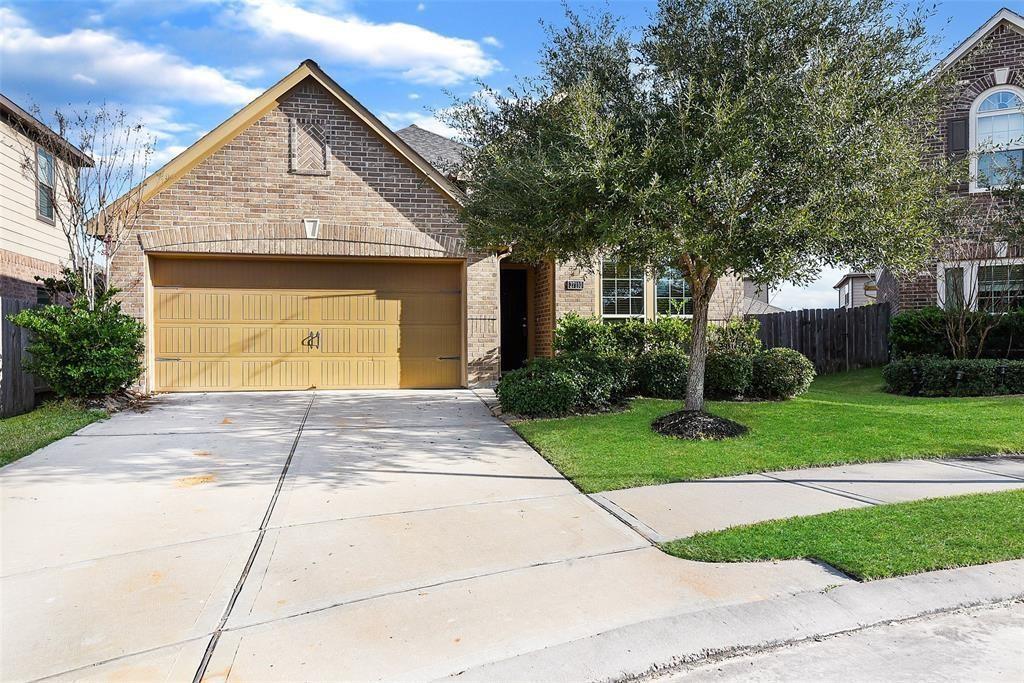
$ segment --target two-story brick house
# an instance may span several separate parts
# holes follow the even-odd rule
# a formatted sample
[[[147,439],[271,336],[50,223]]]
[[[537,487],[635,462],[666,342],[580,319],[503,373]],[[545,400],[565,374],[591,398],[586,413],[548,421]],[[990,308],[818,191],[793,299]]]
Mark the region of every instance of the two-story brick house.
[[[0,298],[36,303],[42,294],[35,277],[59,276],[61,265],[69,262],[70,252],[66,234],[60,224],[59,203],[63,201],[60,178],[73,177],[64,171],[93,165],[93,161],[80,150],[59,136],[7,97],[0,95]]]
[[[419,128],[392,131],[309,60],[146,180],[139,229],[120,249],[112,265],[113,284],[122,290],[123,309],[147,323],[145,388],[158,391],[208,391],[325,388],[374,388],[486,386],[530,356],[550,354],[554,321],[568,311],[614,318],[686,312],[686,284],[673,272],[658,278],[609,262],[595,275],[566,266],[519,264],[508,254],[470,252],[458,214],[463,195],[448,163],[461,147]],[[712,314],[720,320],[741,312],[743,282],[734,277],[722,283]]]
[[[988,230],[990,218],[1000,201],[991,194],[1006,172],[1013,173],[1024,163],[1024,16],[1003,8],[947,56],[936,68],[936,74],[955,69],[957,81],[941,116],[938,136],[929,142],[935,155],[967,155],[970,160],[970,178],[951,190],[970,203],[970,233],[978,236],[976,243],[961,246],[913,277],[897,278],[883,269],[877,273],[878,300],[892,304],[895,311],[939,305],[965,304],[970,307],[998,311],[1024,306],[1024,245],[1002,242]]]

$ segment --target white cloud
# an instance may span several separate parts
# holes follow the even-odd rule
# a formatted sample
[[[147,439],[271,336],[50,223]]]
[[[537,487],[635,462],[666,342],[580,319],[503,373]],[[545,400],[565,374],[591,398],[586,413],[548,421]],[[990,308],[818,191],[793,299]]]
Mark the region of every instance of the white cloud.
[[[417,11],[422,12],[426,10],[426,7],[425,3],[421,2],[419,4],[418,2],[417,7],[416,6]]]
[[[151,173],[160,169],[168,162],[188,148],[183,145],[169,145],[171,146],[157,147],[149,161],[149,165],[147,172]]]
[[[421,128],[449,138],[455,138],[459,132],[439,120],[434,116],[424,112],[408,111],[410,112],[385,112],[381,114],[381,119],[390,127],[395,130],[414,124]]]
[[[485,55],[480,45],[475,41],[442,35],[419,26],[401,22],[383,23],[370,22],[349,12],[335,15],[320,14],[298,6],[291,0],[242,0],[242,4],[235,13],[237,19],[269,38],[290,39],[314,47],[327,58],[340,60],[400,74],[404,78],[413,82],[452,85],[473,77],[485,76],[497,68],[498,62]]]
[[[825,268],[814,282],[803,287],[797,287],[790,285],[784,285],[771,293],[771,303],[788,310],[796,310],[808,308],[835,308],[838,304],[838,295],[832,286],[849,270],[838,268]]]
[[[0,58],[5,72],[17,73],[22,77],[57,83],[73,80],[139,93],[158,98],[233,105],[245,103],[256,97],[260,92],[226,76],[212,67],[193,64],[164,50],[122,38],[108,31],[78,28],[63,34],[43,35],[10,8],[0,7]]]
[[[497,37],[488,35],[482,38],[482,42],[487,45],[497,48],[502,48],[503,44]]]
[[[97,80],[80,73],[76,73],[71,76],[72,80],[78,81],[87,85],[95,85],[97,82]]]
[[[420,95],[417,93],[409,93],[408,95],[408,99],[412,100],[416,100],[420,99]]]

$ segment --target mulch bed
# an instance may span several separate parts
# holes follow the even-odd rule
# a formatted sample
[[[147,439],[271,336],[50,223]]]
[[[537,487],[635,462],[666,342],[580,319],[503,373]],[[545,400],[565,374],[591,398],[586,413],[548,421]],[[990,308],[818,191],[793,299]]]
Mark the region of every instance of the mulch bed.
[[[659,433],[677,438],[692,440],[717,440],[744,435],[749,431],[747,427],[734,421],[723,418],[701,411],[688,411],[684,410],[671,413],[659,418],[652,423],[652,428]]]

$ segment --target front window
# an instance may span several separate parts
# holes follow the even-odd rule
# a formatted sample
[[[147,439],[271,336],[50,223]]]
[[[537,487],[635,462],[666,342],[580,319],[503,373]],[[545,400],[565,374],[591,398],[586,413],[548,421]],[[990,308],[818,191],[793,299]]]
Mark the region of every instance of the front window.
[[[656,282],[655,294],[656,308],[657,315],[666,315],[689,316],[693,314],[693,305],[690,285],[679,269],[669,267]]]
[[[1003,90],[987,95],[978,108],[974,120],[977,151],[977,186],[983,188],[997,187],[1008,184],[1012,178],[1016,177],[1024,166],[1024,101],[1021,96],[1010,90]]]
[[[978,266],[978,305],[979,309],[995,313],[1000,313],[1024,308],[1024,264]]]
[[[37,151],[37,216],[48,221],[54,221],[54,163],[52,154],[40,147]]]
[[[944,272],[945,294],[945,300],[944,305],[947,310],[958,310],[962,308],[964,304],[964,269],[961,267],[947,267]]]
[[[623,264],[613,259],[609,259],[602,262],[602,313],[604,317],[612,318],[631,317],[644,317],[644,269]]]

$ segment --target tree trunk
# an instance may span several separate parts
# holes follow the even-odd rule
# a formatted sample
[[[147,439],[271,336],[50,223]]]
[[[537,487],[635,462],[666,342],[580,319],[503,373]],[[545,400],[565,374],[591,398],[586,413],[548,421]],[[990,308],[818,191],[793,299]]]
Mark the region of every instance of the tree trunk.
[[[708,351],[708,317],[710,300],[716,285],[714,278],[708,277],[702,282],[697,278],[691,278],[691,284],[693,300],[692,337],[685,401],[685,410],[692,411],[702,410],[704,405],[704,384],[706,360]]]

